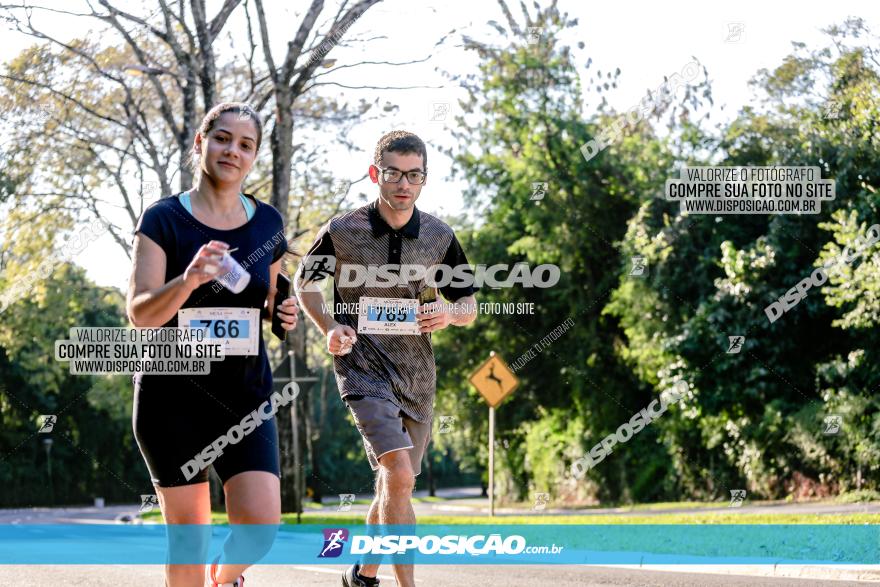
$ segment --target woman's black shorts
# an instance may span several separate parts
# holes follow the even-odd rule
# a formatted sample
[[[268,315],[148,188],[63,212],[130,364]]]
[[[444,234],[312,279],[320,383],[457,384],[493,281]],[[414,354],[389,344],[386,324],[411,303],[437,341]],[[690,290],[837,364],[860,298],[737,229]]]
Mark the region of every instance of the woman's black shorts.
[[[250,426],[241,422],[266,401],[240,390],[223,389],[222,382],[206,383],[207,377],[145,376],[143,381],[134,380],[133,425],[134,435],[148,467],[152,482],[160,487],[173,487],[205,482],[208,478],[208,467],[212,465],[222,482],[243,471],[265,471],[280,476],[278,433],[274,416],[265,420],[251,417],[258,425],[249,434],[243,434]]]

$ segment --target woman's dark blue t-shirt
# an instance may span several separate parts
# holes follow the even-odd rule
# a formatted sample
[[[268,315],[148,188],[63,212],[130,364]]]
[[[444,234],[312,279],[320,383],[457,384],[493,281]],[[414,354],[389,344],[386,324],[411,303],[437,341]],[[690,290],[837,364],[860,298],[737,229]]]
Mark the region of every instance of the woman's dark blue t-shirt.
[[[274,207],[252,198],[257,206],[252,218],[242,226],[229,230],[215,229],[200,222],[184,208],[177,196],[163,198],[149,206],[144,212],[135,229],[158,244],[166,254],[166,283],[183,273],[201,246],[212,240],[219,240],[238,250],[230,253],[251,275],[250,282],[241,293],[235,294],[213,280],[197,288],[182,305],[181,309],[203,307],[234,307],[263,309],[269,289],[269,266],[282,257],[288,246],[283,231],[283,219]],[[137,373],[134,378],[135,384],[145,387],[167,386],[173,380],[189,380],[200,385],[210,385],[216,390],[225,393],[247,393],[262,398],[268,397],[272,389],[271,372],[260,325],[258,324],[259,353],[251,356],[227,355],[223,361],[213,361],[208,375],[163,375]],[[177,327],[177,314],[163,326]]]

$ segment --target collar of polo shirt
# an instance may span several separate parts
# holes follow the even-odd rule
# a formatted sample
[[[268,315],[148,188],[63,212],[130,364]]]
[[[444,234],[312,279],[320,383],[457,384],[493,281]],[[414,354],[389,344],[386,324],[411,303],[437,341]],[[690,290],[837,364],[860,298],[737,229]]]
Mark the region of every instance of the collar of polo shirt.
[[[378,199],[370,205],[368,215],[374,237],[379,237],[393,230],[381,216],[378,209]],[[420,225],[419,212],[417,208],[413,205],[413,213],[410,219],[399,231],[402,235],[412,239],[418,238]]]

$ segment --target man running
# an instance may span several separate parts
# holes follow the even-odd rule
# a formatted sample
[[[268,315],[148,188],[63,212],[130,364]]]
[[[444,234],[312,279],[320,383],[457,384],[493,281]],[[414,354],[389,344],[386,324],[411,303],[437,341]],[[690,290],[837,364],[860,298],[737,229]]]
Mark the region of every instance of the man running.
[[[403,267],[427,269],[439,265],[453,268],[469,264],[452,228],[437,218],[414,207],[427,177],[427,154],[424,142],[411,132],[395,131],[380,138],[368,176],[379,188],[379,198],[370,204],[331,220],[320,232],[297,273],[296,288],[303,309],[327,338],[327,349],[333,356],[338,387],[361,435],[372,470],[377,471],[375,498],[366,517],[367,524],[416,524],[410,497],[431,432],[436,381],[436,370],[430,333],[451,325],[464,326],[476,319],[475,287],[456,280],[438,289],[452,305],[435,302],[420,305],[417,300],[430,288],[424,274],[404,272]],[[342,584],[347,587],[377,586],[378,564],[354,565],[344,573]],[[316,286],[326,275],[334,279],[334,312],[326,312],[322,295]],[[414,587],[413,566],[396,564],[393,569],[399,586]],[[373,279],[367,269],[385,265],[397,266],[393,276],[401,280]],[[366,279],[348,279],[359,272],[366,274]],[[473,276],[468,266],[464,274]]]

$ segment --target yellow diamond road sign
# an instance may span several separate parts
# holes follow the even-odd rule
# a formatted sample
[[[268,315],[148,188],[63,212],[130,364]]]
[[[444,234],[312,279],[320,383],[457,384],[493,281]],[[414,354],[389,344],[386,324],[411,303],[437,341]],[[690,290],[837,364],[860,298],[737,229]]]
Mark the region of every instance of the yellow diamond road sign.
[[[473,372],[469,380],[480,393],[491,407],[496,407],[520,384],[518,379],[499,355],[492,353],[489,359]]]

